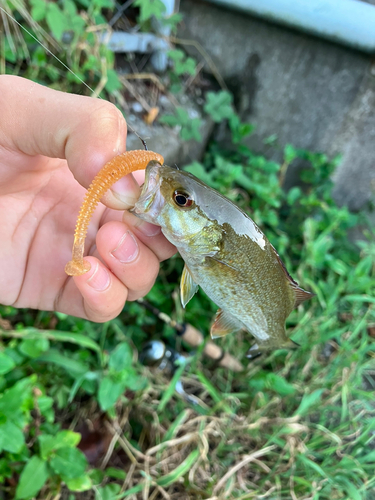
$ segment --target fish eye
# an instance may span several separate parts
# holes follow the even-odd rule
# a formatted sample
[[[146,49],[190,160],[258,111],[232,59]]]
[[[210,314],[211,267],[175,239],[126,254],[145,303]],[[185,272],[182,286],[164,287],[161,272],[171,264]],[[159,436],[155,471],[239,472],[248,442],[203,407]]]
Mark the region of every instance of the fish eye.
[[[175,203],[180,207],[185,208],[191,207],[193,205],[194,201],[189,194],[183,191],[177,190],[173,193],[173,198]]]

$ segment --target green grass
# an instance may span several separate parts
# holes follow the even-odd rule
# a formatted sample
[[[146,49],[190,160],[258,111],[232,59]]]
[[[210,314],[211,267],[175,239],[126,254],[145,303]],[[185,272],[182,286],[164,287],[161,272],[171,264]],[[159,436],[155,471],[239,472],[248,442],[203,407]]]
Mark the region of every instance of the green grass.
[[[360,216],[350,214],[345,207],[337,207],[331,197],[331,175],[338,162],[320,154],[295,149],[287,145],[282,166],[254,154],[241,141],[252,128],[240,122],[226,96],[221,94],[233,136],[233,145],[226,150],[212,142],[202,164],[194,163],[186,168],[247,210],[278,250],[295,280],[317,295],[292,313],[287,323],[288,333],[301,346],[294,351],[278,350],[249,363],[244,356],[252,341],[244,331],[216,342],[247,365],[244,373],[232,373],[206,360],[200,351],[190,353],[190,361],[173,376],[143,367],[135,359],[145,340],[159,338],[178,350],[189,351],[175,332],[137,303],[128,303],[118,318],[102,326],[65,315],[0,306],[0,491],[4,498],[61,498],[134,499],[247,499],[268,498],[274,500],[375,500],[375,409],[373,392],[375,385],[374,341],[375,319],[375,247],[373,233],[367,232],[367,240],[356,245],[348,240],[348,229],[362,221]],[[164,263],[148,300],[176,320],[190,322],[208,337],[209,325],[217,307],[201,292],[192,298],[184,314],[176,299],[183,262],[177,256]],[[59,88],[62,76],[50,69],[46,75],[43,57],[33,52],[25,75]],[[302,186],[284,193],[280,186],[288,164],[303,158]],[[173,390],[179,378],[200,404],[189,403]],[[13,60],[8,46],[4,61],[9,72],[23,68],[24,58]],[[81,74],[98,85],[99,67],[92,71],[86,67]],[[77,81],[65,83],[65,90],[76,90]],[[99,16],[101,9],[96,1],[93,16]],[[64,11],[66,16],[79,15],[72,11]]]
[[[348,241],[345,230],[356,221],[344,208],[338,208],[330,198],[330,169],[325,162],[326,176],[299,196],[299,201],[287,207],[287,196],[280,189],[276,223],[265,228],[269,237],[286,242],[283,256],[294,269],[293,275],[316,293],[316,297],[293,312],[288,321],[289,333],[301,346],[294,351],[278,350],[250,363],[242,374],[235,374],[206,362],[200,353],[195,353],[186,367],[178,370],[173,380],[161,372],[149,370],[134,362],[133,352],[148,338],[160,338],[179,349],[180,340],[174,331],[136,303],[128,304],[118,319],[101,326],[60,314],[0,308],[4,326],[0,332],[3,356],[11,361],[0,381],[6,404],[0,399],[0,410],[7,416],[9,401],[17,412],[16,427],[23,431],[24,441],[13,427],[17,441],[4,449],[5,454],[0,463],[4,491],[13,492],[12,480],[21,472],[21,482],[32,457],[38,457],[38,473],[46,481],[39,498],[57,493],[66,483],[73,491],[91,487],[99,498],[255,498],[265,495],[275,499],[371,499],[374,491],[375,433],[374,380],[374,346],[371,327],[375,323],[374,276],[375,245],[361,242],[361,251]],[[107,441],[107,448],[91,466],[70,470],[65,459],[56,467],[57,447],[42,455],[41,439],[58,442],[62,427],[77,431],[86,419],[105,433],[94,444],[98,449]],[[178,278],[182,265],[177,257],[163,265],[158,281],[147,298],[176,319],[180,312],[171,298],[178,287]],[[215,306],[199,292],[187,307],[186,319],[207,334]],[[246,364],[245,354],[252,340],[243,331],[220,341],[222,346]],[[273,182],[266,166],[263,178],[260,170],[246,169],[247,182],[264,182],[265,192]],[[228,155],[213,147],[207,157],[206,171],[219,183],[223,172],[209,161],[218,155]],[[189,404],[172,389],[181,376],[186,390],[198,398],[199,405]],[[225,179],[220,188],[241,203],[235,178],[228,186]],[[252,206],[267,216],[267,199],[257,198],[252,192]],[[288,221],[294,221],[293,212],[299,213],[300,225],[288,231]],[[73,441],[62,447],[68,457],[77,452]],[[241,158],[241,165],[254,161],[251,152]],[[280,171],[273,165],[275,177]],[[81,453],[80,463],[87,465]]]

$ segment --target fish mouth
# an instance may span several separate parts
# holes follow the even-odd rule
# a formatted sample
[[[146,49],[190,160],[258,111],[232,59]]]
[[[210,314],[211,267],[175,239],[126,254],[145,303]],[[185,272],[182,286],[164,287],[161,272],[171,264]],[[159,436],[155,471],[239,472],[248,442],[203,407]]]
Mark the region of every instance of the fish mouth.
[[[160,164],[152,160],[147,166],[145,174],[145,180],[140,195],[131,212],[142,219],[155,224],[156,219],[164,203],[164,199],[160,192]]]

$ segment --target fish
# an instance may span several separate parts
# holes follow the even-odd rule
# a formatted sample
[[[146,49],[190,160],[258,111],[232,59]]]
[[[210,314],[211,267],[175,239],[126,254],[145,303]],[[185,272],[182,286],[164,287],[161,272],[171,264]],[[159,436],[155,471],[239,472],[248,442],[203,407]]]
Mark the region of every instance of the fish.
[[[261,230],[249,216],[231,201],[188,172],[152,161],[146,166],[145,179],[139,199],[131,211],[141,219],[161,227],[162,233],[178,250],[185,264],[181,279],[180,290],[181,302],[184,308],[200,287],[219,308],[211,328],[211,338],[218,338],[243,329],[255,337],[255,342],[247,354],[247,358],[254,358],[263,352],[283,348],[296,348],[295,343],[286,335],[285,322],[292,310],[304,301],[311,298],[313,294],[301,288],[291,277],[277,252]]]

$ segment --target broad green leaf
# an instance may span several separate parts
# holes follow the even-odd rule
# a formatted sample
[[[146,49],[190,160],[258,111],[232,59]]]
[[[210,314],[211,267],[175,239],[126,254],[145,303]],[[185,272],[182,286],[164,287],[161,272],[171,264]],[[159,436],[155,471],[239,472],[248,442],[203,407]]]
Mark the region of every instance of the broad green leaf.
[[[130,346],[127,342],[123,342],[117,346],[115,350],[111,354],[109,360],[109,368],[115,371],[119,372],[132,365],[133,356],[133,352]]]
[[[191,118],[188,113],[185,109],[181,107],[177,107],[175,111],[175,115],[164,115],[160,117],[159,122],[164,123],[173,127],[177,125],[181,126],[180,135],[185,140],[189,140],[193,139],[197,141],[201,141],[201,136],[200,129],[202,124],[202,120],[197,117]]]
[[[288,191],[287,196],[287,203],[290,205],[294,205],[299,198],[301,197],[302,193],[301,187],[295,186]]]
[[[41,414],[45,417],[48,422],[53,422],[54,418],[53,402],[53,398],[46,396],[43,395],[37,398],[37,404]]]
[[[293,146],[289,144],[287,144],[284,149],[284,160],[287,164],[291,163],[294,159],[298,157],[298,153],[297,149]]]
[[[59,432],[55,435],[51,435],[43,434],[38,437],[40,447],[41,456],[45,461],[51,453],[61,448],[72,447],[77,446],[81,439],[81,435],[72,431],[68,430],[64,430]]]
[[[96,485],[100,485],[106,475],[104,471],[96,468],[97,469],[90,469],[88,472],[93,484]]]
[[[179,49],[175,49],[167,52],[168,57],[174,61],[174,62],[181,61],[184,59],[185,55],[183,51]]]
[[[84,455],[81,451],[76,448],[68,447],[57,449],[54,455],[50,460],[50,464],[55,473],[61,476],[64,480],[68,480],[78,478],[84,474],[87,465],[87,461]]]
[[[273,390],[282,396],[286,396],[294,393],[296,390],[293,385],[289,383],[282,377],[276,374],[271,373],[267,375],[266,380],[266,386]]]
[[[8,356],[8,355],[1,351],[0,352],[0,375],[2,375],[9,372],[10,371],[15,367],[15,363],[12,358]]]
[[[202,124],[202,120],[201,119],[196,117],[197,118],[192,118],[189,122],[189,126],[182,127],[180,134],[181,138],[186,141],[192,140],[192,139],[198,142],[202,141],[202,135],[201,137],[200,129]]]
[[[122,371],[118,373],[118,380],[125,384],[124,388],[132,391],[136,391],[144,389],[148,385],[148,381],[146,377],[139,374],[133,367],[129,367],[129,368]]]
[[[114,483],[112,484],[107,484],[106,486],[99,488],[97,488],[95,498],[95,500],[116,500],[119,498],[118,495],[121,489],[121,485]],[[139,491],[143,490],[141,488]],[[121,495],[120,499],[123,496]]]
[[[15,365],[20,365],[24,362],[25,358],[18,350],[18,347],[17,349],[15,348],[6,347],[4,351],[2,351],[14,361]],[[1,332],[0,330],[0,334],[1,336]]]
[[[77,8],[75,4],[72,0],[64,0],[63,4],[63,8],[65,13],[72,18],[76,16],[77,14]]]
[[[196,70],[197,65],[195,60],[188,56],[184,62],[177,65],[178,64],[175,65],[176,73],[179,75],[185,74],[194,75]]]
[[[48,479],[49,475],[46,462],[36,455],[34,455],[27,463],[21,474],[16,491],[16,500],[26,499],[25,500],[33,498],[40,490]]]
[[[76,378],[76,379],[74,383],[71,388],[69,395],[69,402],[73,401],[74,398],[76,394],[85,381],[89,382],[93,382],[97,380],[99,376],[98,372],[88,371],[77,378]]]
[[[10,416],[4,423],[0,424],[0,452],[2,449],[11,453],[19,453],[21,450],[25,442],[24,435],[21,429],[14,424],[10,419]]]
[[[136,0],[133,5],[140,8],[140,13],[139,22],[142,23],[149,19],[153,16],[159,19],[162,18],[164,12],[166,8],[164,4],[161,0]]]
[[[179,49],[175,49],[168,52],[167,54],[169,58],[173,60],[174,64],[174,71],[177,75],[181,75],[186,73],[192,75],[195,73],[196,65],[196,61],[190,57],[186,57],[185,53]]]
[[[126,477],[126,472],[122,469],[120,469],[112,467],[109,467],[105,469],[105,475],[108,477],[112,477],[112,478],[124,480]]]
[[[47,10],[47,2],[44,0],[30,0],[30,3],[32,7],[31,9],[31,13],[32,17],[35,22],[39,22],[45,19]]]
[[[15,412],[28,408],[32,403],[32,392],[31,394],[32,385],[35,381],[36,377],[32,376],[23,379],[18,382],[12,387],[4,392],[4,394],[0,396],[0,412],[9,417],[13,418]]]
[[[89,490],[92,486],[92,481],[90,477],[86,474],[77,478],[66,480],[66,484],[68,488],[72,491],[75,491],[80,492]]]
[[[49,339],[41,337],[37,339],[24,339],[21,343],[19,347],[21,353],[28,357],[32,358],[36,358],[40,356],[44,352],[46,352],[49,348]]]
[[[90,0],[88,3],[88,7],[90,4],[91,3],[95,5],[95,7],[102,9],[102,8],[109,9],[113,9],[115,5],[115,0]]]
[[[175,13],[173,14],[168,16],[168,17],[161,19],[161,23],[165,26],[170,26],[173,32],[174,31],[177,29],[178,25],[182,20],[183,19],[183,15],[179,13]]]
[[[205,112],[208,113],[215,122],[220,122],[224,119],[230,118],[234,113],[232,102],[232,95],[227,91],[221,91],[219,92],[208,92],[207,94],[206,103],[204,107]]]
[[[182,126],[187,124],[189,120],[189,116],[186,110],[182,108],[178,107],[177,107],[174,115],[164,115],[159,118],[159,123],[164,123],[172,127],[178,125]]]
[[[48,5],[48,10],[46,16],[46,20],[48,25],[54,36],[57,40],[61,40],[63,33],[70,28],[66,17],[57,4],[49,2]]]
[[[106,375],[101,381],[99,386],[98,399],[101,409],[104,411],[108,409],[114,405],[119,397],[124,391],[127,384],[123,381],[114,381],[112,377]]]
[[[105,89],[110,93],[112,93],[120,89],[121,89],[122,85],[115,70],[111,69],[107,69],[107,81],[105,85]]]

